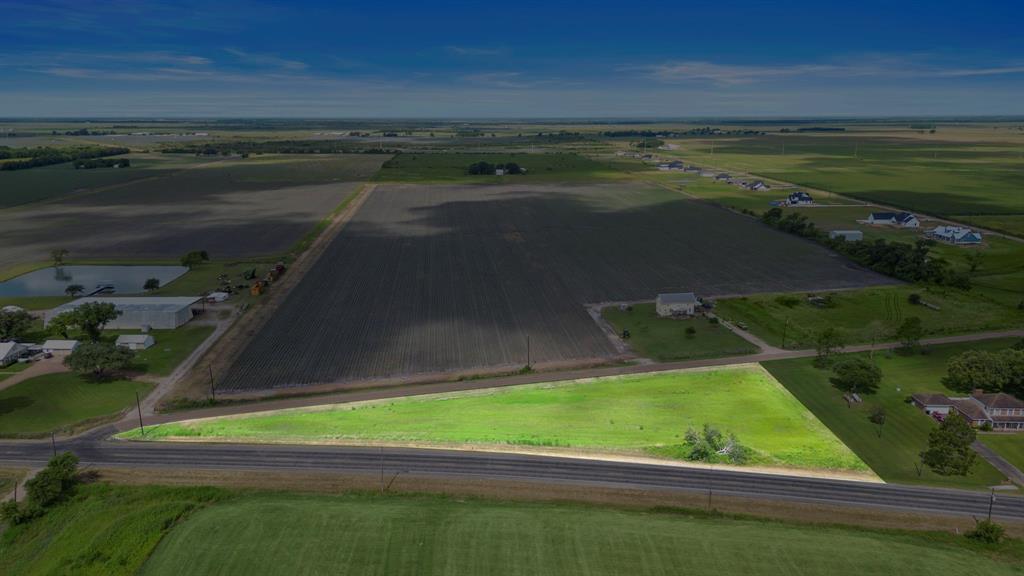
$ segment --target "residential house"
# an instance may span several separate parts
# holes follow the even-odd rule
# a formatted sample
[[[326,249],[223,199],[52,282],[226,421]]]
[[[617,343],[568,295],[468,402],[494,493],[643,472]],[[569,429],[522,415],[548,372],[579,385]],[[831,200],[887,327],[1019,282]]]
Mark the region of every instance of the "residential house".
[[[787,205],[810,205],[814,203],[813,199],[807,192],[801,191],[795,191],[790,194],[787,199]]]
[[[982,243],[982,237],[980,233],[966,227],[954,226],[938,226],[928,233],[934,239],[956,245],[975,245]]]
[[[729,174],[725,173],[719,173],[713,178],[717,181],[725,181],[727,182],[731,180],[731,176]]]
[[[662,317],[681,316],[693,316],[697,307],[699,302],[693,292],[690,293],[674,293],[658,294],[656,301],[656,311],[658,315]]]
[[[987,393],[977,390],[968,397],[950,398],[942,394],[921,393],[912,395],[912,402],[929,415],[937,415],[938,420],[953,412],[960,414],[975,427],[989,426],[994,430],[1010,431],[1015,430],[1024,430],[1024,402],[1011,395],[1003,393]]]
[[[25,345],[14,342],[0,342],[0,367],[5,367],[14,363],[23,356],[24,356],[28,349]]]
[[[920,222],[914,214],[907,212],[874,212],[869,215],[867,222],[870,224],[878,224],[891,225],[906,228],[919,228]]]

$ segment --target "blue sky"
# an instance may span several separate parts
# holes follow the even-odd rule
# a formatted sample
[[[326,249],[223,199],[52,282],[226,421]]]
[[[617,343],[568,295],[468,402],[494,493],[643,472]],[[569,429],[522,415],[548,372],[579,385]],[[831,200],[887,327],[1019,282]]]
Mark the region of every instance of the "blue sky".
[[[680,1],[661,3],[638,1],[469,3],[465,2],[329,2],[56,1],[0,2],[5,57],[0,60],[0,116],[463,117],[636,117],[964,115],[1024,114],[1024,44],[1020,30],[1024,15],[1023,2],[873,1],[848,2]]]

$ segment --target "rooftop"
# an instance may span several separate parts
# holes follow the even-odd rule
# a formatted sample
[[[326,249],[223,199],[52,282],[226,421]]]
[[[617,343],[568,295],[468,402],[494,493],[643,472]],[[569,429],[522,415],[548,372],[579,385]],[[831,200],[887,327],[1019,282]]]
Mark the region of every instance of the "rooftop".
[[[697,303],[697,299],[694,293],[690,292],[685,293],[671,293],[659,294],[657,298],[659,302],[668,304],[679,303],[684,304]]]
[[[132,309],[156,311],[177,310],[190,306],[199,301],[201,297],[84,297],[62,305],[52,310],[54,314],[73,309],[87,303],[110,303],[121,309]]]

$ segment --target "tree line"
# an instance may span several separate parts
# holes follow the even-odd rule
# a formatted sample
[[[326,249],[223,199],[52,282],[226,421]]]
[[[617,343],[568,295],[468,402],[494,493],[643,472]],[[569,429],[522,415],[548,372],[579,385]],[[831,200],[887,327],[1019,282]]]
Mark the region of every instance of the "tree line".
[[[933,240],[920,239],[911,244],[880,239],[871,242],[863,241],[848,241],[843,238],[829,238],[826,232],[818,228],[805,215],[793,212],[783,215],[781,208],[775,207],[761,214],[762,222],[779,230],[816,241],[862,265],[875,271],[907,282],[930,283],[964,289],[972,288],[968,274],[953,270],[946,260],[931,255],[931,247],[936,244]]]
[[[210,143],[184,143],[165,147],[160,150],[164,153],[175,153],[194,154],[198,156],[217,156],[259,154],[269,153],[286,154],[296,154],[381,153],[394,154],[397,150],[378,148],[367,148],[365,143],[356,143],[348,141],[328,140],[284,140],[280,141],[234,141]]]
[[[125,154],[130,152],[129,148],[91,146],[93,147],[84,147],[56,148],[50,147],[24,147],[20,148],[6,147],[0,147],[0,160],[16,158],[0,164],[0,170],[14,170],[27,169],[36,167]]]

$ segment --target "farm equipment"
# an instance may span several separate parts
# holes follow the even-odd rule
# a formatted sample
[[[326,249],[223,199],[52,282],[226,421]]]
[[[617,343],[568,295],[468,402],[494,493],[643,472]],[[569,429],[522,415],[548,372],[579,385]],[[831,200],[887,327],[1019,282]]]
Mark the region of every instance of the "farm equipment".
[[[263,293],[265,289],[265,285],[263,281],[257,281],[251,285],[250,290],[250,294],[253,296],[259,296]]]

